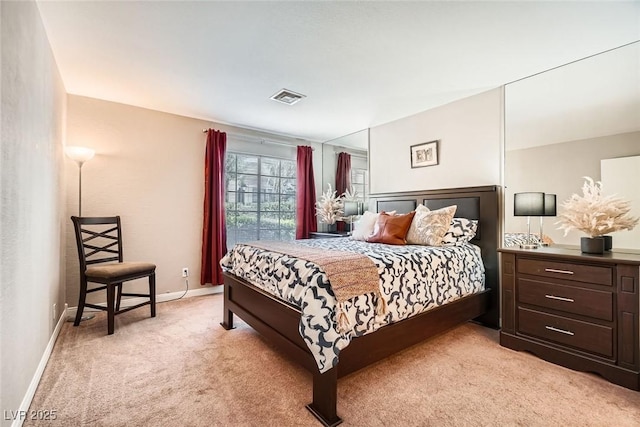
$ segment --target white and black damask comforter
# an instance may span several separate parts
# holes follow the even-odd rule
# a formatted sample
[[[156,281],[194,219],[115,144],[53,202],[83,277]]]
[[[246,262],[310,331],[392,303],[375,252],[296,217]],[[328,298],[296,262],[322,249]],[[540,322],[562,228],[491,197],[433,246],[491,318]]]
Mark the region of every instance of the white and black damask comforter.
[[[345,333],[338,333],[336,300],[326,275],[317,264],[279,253],[267,251],[244,244],[237,244],[220,262],[223,269],[276,296],[299,308],[302,314],[299,329],[301,335],[311,351],[322,373],[337,365],[339,352],[348,345],[352,338],[372,332],[385,325],[402,320],[484,289],[484,268],[478,247],[470,244],[455,246],[434,247],[410,245],[398,246],[358,241],[347,238],[297,240],[297,244],[325,249],[356,252],[368,256],[378,268],[381,290],[387,304],[387,314],[376,316],[373,292],[346,300],[343,307],[351,326]]]

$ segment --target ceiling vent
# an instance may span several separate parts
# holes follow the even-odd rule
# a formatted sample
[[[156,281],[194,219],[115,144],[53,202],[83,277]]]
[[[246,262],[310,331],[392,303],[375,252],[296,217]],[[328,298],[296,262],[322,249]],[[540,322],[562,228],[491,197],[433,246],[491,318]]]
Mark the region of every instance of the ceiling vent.
[[[301,94],[291,91],[287,89],[282,89],[275,94],[270,97],[270,99],[289,105],[293,105],[302,99],[306,97],[306,95]]]

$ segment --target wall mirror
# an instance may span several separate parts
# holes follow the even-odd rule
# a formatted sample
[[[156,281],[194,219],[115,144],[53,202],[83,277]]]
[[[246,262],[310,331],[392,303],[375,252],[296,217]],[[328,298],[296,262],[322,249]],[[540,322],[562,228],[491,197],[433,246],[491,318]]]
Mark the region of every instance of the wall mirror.
[[[339,154],[344,152],[350,154],[351,168],[350,176],[352,188],[356,190],[358,199],[362,201],[365,208],[368,201],[369,187],[368,157],[369,135],[369,129],[364,129],[323,143],[322,148],[322,191],[326,193],[329,183],[334,191],[336,188],[336,180]]]
[[[640,216],[640,42],[636,42],[505,85],[505,112],[504,233],[527,232],[527,217],[514,216],[514,194],[524,192],[543,192],[557,195],[558,212],[562,211],[562,204],[574,193],[581,194],[585,175],[602,182],[604,194],[615,194],[631,201],[633,216]],[[556,244],[578,245],[583,233],[572,230],[566,237],[555,222],[558,218],[546,217],[543,232]],[[613,250],[640,249],[640,225],[633,230],[613,233]],[[540,229],[540,219],[531,217],[531,231],[538,233]]]

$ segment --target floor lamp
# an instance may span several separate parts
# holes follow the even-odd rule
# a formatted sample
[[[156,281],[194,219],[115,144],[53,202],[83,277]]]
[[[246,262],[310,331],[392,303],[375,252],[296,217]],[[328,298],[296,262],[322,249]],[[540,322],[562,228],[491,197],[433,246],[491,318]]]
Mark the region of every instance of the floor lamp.
[[[81,217],[82,181],[82,167],[85,162],[93,158],[96,151],[90,148],[75,146],[68,146],[64,148],[66,156],[77,163],[79,169],[78,200],[79,200],[78,207],[78,216]],[[93,314],[87,314],[81,318],[82,321],[91,319],[96,316]],[[66,321],[73,321],[73,317],[69,317]]]
[[[65,148],[65,153],[69,158],[77,163],[79,170],[79,186],[78,195],[79,201],[78,212],[78,216],[81,217],[82,182],[82,167],[85,162],[93,158],[95,154],[95,150],[90,148],[75,146],[69,146]]]

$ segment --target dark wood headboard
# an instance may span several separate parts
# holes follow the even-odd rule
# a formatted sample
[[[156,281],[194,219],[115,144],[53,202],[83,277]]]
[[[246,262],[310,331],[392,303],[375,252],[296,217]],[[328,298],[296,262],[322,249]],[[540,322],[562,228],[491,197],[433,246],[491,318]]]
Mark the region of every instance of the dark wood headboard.
[[[500,297],[498,255],[497,250],[500,242],[499,229],[500,216],[499,212],[500,186],[484,186],[480,187],[466,187],[462,188],[381,194],[370,195],[370,208],[378,212],[395,210],[399,213],[406,213],[415,209],[419,203],[433,210],[452,205],[457,205],[455,217],[465,218],[478,220],[478,231],[475,238],[470,242],[481,248],[482,256],[485,267],[485,274],[486,288],[492,289],[490,310],[482,316],[476,319],[490,327],[498,328],[500,315],[499,302]]]

